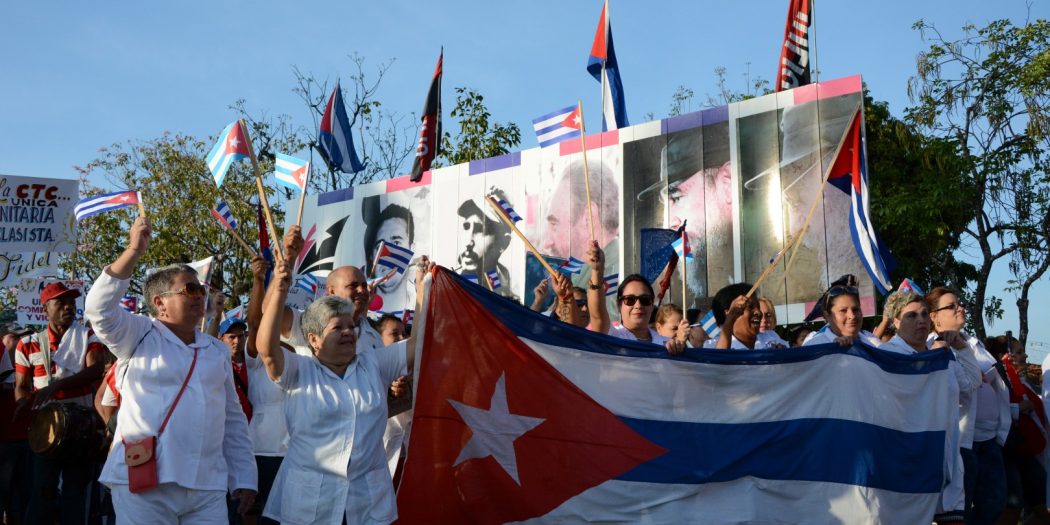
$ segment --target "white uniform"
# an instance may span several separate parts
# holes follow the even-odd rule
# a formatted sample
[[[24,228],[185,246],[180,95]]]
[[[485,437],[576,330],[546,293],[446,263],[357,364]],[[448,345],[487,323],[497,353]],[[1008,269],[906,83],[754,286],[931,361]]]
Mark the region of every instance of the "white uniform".
[[[184,493],[209,492],[213,495],[199,495],[202,500],[226,502],[211,496],[239,489],[257,490],[257,474],[245,417],[236,394],[228,348],[221,341],[197,331],[194,343],[186,345],[161,322],[127,312],[118,305],[128,286],[128,280],[118,279],[103,271],[86,297],[85,314],[99,339],[119,358],[126,360],[128,369],[121,392],[121,407],[117,417],[116,435],[129,442],[156,435],[190,368],[195,349],[198,355],[194,371],[181,398],[156,446],[158,483],[177,485]],[[122,523],[156,523],[168,521],[170,517],[154,514],[156,494],[131,495],[127,491],[128,473],[123,442],[118,438],[111,449],[99,480],[114,489],[118,515]],[[225,504],[210,511],[225,516]]]
[[[804,341],[802,346],[809,346],[813,345],[834,343],[838,336],[830,329],[829,325],[826,324],[818,330],[809,334]],[[862,329],[858,334],[857,340],[876,348],[880,347],[883,343],[880,339],[870,332]]]
[[[622,324],[617,322],[611,325],[608,335],[619,338],[629,340],[638,340],[636,336],[628,329],[623,326]],[[649,328],[651,343],[662,346],[670,340],[670,338],[660,335],[655,329]]]
[[[759,350],[785,348],[790,346],[787,342],[782,339],[773,331],[767,331],[765,332],[759,332],[756,336],[756,340],[754,350]],[[734,336],[731,336],[731,342],[730,349],[735,350],[751,350]],[[715,349],[718,338],[709,339],[704,342],[703,348],[708,349]]]
[[[286,393],[286,413],[290,437],[288,450],[277,476],[263,515],[287,524],[342,524],[344,512],[347,522],[356,524],[389,523],[397,518],[394,493],[382,446],[382,437],[387,418],[387,390],[393,379],[406,373],[406,344],[402,342],[390,347],[387,352],[377,352],[369,345],[359,345],[356,358],[341,378],[313,357],[306,357],[285,351],[285,370],[276,382]]]

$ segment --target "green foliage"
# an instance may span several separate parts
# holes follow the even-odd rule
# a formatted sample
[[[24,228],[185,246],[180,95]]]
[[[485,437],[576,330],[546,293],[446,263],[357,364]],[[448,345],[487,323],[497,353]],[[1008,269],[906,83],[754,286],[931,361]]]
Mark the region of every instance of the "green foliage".
[[[692,101],[694,97],[694,91],[691,89],[683,85],[679,85],[673,95],[672,93],[672,102],[669,116],[676,116],[691,112],[692,112]]]
[[[150,248],[136,268],[131,285],[131,293],[140,294],[145,270],[173,263],[199,260],[214,255],[224,258],[218,271],[213,272],[212,284],[238,296],[246,293],[250,284],[250,256],[210,214],[218,199],[226,200],[239,224],[238,231],[249,244],[257,245],[258,228],[254,203],[258,201],[258,192],[250,162],[243,161],[232,164],[221,189],[216,187],[203,159],[216,138],[203,140],[188,136],[166,134],[160,138],[146,141],[131,141],[102,148],[99,157],[80,169],[82,177],[81,192],[84,197],[114,190],[91,185],[86,179],[89,174],[102,175],[113,187],[140,190],[153,230]],[[138,213],[133,208],[92,216],[80,222],[77,235],[78,250],[60,264],[64,273],[73,278],[93,279],[122,252],[127,243],[129,226]],[[277,200],[272,197],[273,189],[269,188],[271,208],[279,225],[284,215]],[[260,167],[265,174],[272,171],[272,162],[263,161]]]
[[[971,219],[963,234],[962,247],[978,250],[980,262],[973,292],[976,309],[994,316],[1002,314],[1001,303],[988,298],[987,281],[993,267],[1003,259],[1008,259],[1022,295],[1019,299],[1020,337],[1023,341],[1027,332],[1027,290],[1049,267],[1046,257],[1048,229],[1047,214],[1050,209],[1050,181],[1047,174],[1050,127],[1050,23],[1042,19],[1017,27],[1007,20],[997,20],[980,29],[968,24],[961,38],[947,39],[931,24],[920,20],[914,26],[931,45],[917,58],[917,75],[909,81],[909,93],[915,105],[907,110],[907,118],[926,132],[952,145],[958,153],[963,177],[975,190],[976,199],[967,203]],[[985,336],[983,319],[976,319],[977,336]]]
[[[441,139],[442,143],[439,159],[450,165],[503,155],[520,144],[521,134],[519,127],[513,123],[504,124],[497,122],[490,122],[491,115],[485,105],[483,96],[476,90],[466,87],[456,87],[456,103],[449,116],[458,119],[460,131],[454,138],[447,130]]]

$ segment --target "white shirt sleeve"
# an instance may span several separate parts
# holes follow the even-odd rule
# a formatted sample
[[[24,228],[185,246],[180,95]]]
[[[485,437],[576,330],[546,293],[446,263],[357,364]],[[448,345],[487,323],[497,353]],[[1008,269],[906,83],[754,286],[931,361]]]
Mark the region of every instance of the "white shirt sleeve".
[[[377,349],[376,354],[379,365],[380,374],[384,384],[389,384],[400,376],[407,375],[407,346],[408,340],[402,340],[391,345]]]
[[[134,346],[153,325],[147,316],[131,314],[119,306],[119,302],[126,292],[130,280],[116,278],[109,274],[107,266],[96,280],[85,300],[85,318],[89,321],[96,336],[117,358],[129,358],[134,351]]]
[[[304,360],[312,358],[299,355],[284,348],[280,348],[284,353],[284,369],[282,375],[273,381],[283,390],[287,391],[295,388],[298,384],[300,372],[300,368]]]
[[[955,357],[959,366],[954,368],[961,393],[973,392],[982,385],[983,376],[974,355],[974,349],[969,345],[961,350],[954,350]]]
[[[234,384],[232,366],[227,358],[224,366],[227,377],[225,384],[226,397],[225,426],[223,440],[223,455],[227,463],[228,485],[230,491],[241,489],[257,490],[258,484],[257,468],[252,449],[247,420],[242,408]]]

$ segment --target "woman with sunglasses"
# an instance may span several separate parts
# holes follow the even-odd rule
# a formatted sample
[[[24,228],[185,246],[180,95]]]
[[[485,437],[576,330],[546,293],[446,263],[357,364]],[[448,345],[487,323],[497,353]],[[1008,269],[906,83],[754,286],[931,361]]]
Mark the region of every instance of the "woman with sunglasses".
[[[832,285],[821,298],[821,310],[826,321],[825,325],[815,332],[811,333],[804,341],[803,346],[835,343],[843,347],[851,346],[855,341],[859,340],[873,347],[878,347],[882,344],[881,340],[870,332],[862,329],[863,315],[860,304],[859,290],[856,286],[856,279],[850,274],[839,279],[835,283],[846,283]]]
[[[111,488],[118,523],[227,523],[227,489],[232,490],[242,516],[251,506],[256,492],[257,474],[246,419],[235,390],[229,350],[224,343],[197,330],[205,314],[206,290],[191,267],[182,264],[164,267],[151,274],[144,283],[144,297],[153,319],[125,311],[120,305],[137,262],[147,250],[152,229],[147,218],[141,216],[132,224],[128,246],[98,277],[86,298],[85,313],[99,339],[127,366],[120,389],[121,405],[117,417],[114,442],[99,480]],[[152,453],[152,458],[130,470],[124,453],[141,449],[143,458]],[[132,484],[142,489],[131,492]]]
[[[885,311],[892,321],[896,334],[890,341],[881,345],[881,349],[904,354],[922,353],[931,349],[927,344],[927,337],[931,329],[930,315],[923,297],[911,291],[896,291],[887,298]],[[970,520],[965,511],[969,502],[965,496],[963,458],[960,451],[959,434],[947,433],[946,437],[945,466],[949,475],[948,484],[942,491],[934,521],[941,525],[948,524],[977,523]],[[955,360],[948,362],[952,372],[949,387],[952,396],[958,396],[960,405],[981,385],[981,371],[975,358],[973,349],[958,331],[946,331],[941,334],[942,343],[954,352]],[[965,413],[965,407],[960,407],[960,412],[953,412],[962,428],[961,414]]]
[[[258,330],[257,349],[269,378],[285,392],[285,413],[289,436],[288,450],[275,479],[264,513],[266,517],[286,523],[346,523],[363,524],[389,523],[397,518],[395,498],[383,442],[387,418],[387,390],[394,380],[407,374],[413,364],[414,354],[404,340],[378,351],[369,345],[358,345],[353,303],[343,298],[331,295],[315,300],[302,314],[301,329],[312,355],[303,355],[283,349],[280,344],[281,320],[291,281],[291,263],[298,255],[296,248],[286,242],[285,259],[275,264],[274,275],[264,301],[263,316]],[[299,236],[299,226],[290,226],[289,231]],[[417,292],[421,292],[422,278],[417,280]]]
[[[965,470],[966,501],[970,510],[967,517],[967,523],[993,523],[1007,505],[1006,478],[1002,448],[1006,442],[1012,423],[1009,389],[997,366],[997,361],[985,348],[980,340],[962,331],[966,322],[966,313],[957,294],[948,288],[936,287],[926,295],[925,302],[930,314],[932,329],[927,338],[927,344],[935,348],[943,346],[947,336],[954,334],[963,339],[971,350],[982,375],[982,380],[976,392],[962,394],[960,405],[960,442]]]
[[[789,345],[773,331],[760,332],[761,318],[761,309],[757,298],[746,296],[753,286],[747,283],[736,283],[723,288],[716,293],[712,302],[715,319],[721,328],[719,338],[705,341],[704,348],[744,350],[755,350],[785,348]]]

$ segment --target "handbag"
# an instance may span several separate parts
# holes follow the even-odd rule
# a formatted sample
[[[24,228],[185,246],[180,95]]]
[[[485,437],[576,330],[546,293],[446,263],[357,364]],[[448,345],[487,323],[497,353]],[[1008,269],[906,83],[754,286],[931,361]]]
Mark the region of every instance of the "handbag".
[[[122,436],[121,440],[125,447],[125,462],[128,468],[129,491],[134,494],[145,492],[154,488],[158,485],[158,479],[156,457],[156,445],[181,397],[195,368],[199,350],[194,348],[194,353],[190,368],[175,398],[155,436],[150,436],[136,441],[128,442]]]

